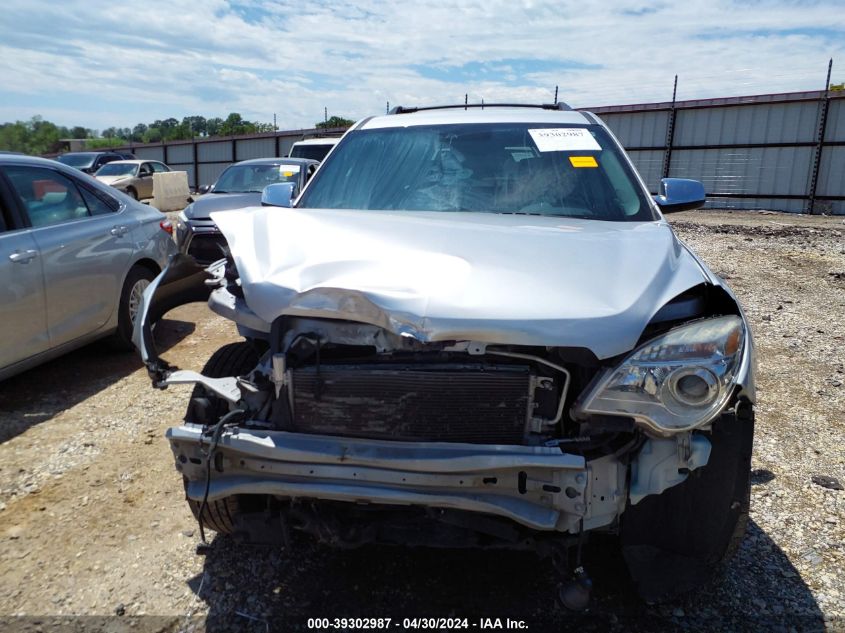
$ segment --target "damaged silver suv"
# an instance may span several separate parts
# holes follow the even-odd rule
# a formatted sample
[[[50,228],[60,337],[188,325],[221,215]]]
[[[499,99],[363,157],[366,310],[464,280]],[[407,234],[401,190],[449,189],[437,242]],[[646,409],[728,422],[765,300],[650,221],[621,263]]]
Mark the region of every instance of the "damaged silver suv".
[[[230,246],[230,256],[203,269],[186,255],[177,255],[147,291],[134,338],[156,386],[196,383],[184,422],[167,433],[190,505],[202,528],[283,542],[295,530],[344,548],[369,543],[529,549],[565,562],[591,532],[615,534],[637,588],[649,600],[692,589],[713,576],[739,544],[748,517],[754,398],[754,351],[748,324],[732,292],[676,236],[661,214],[703,205],[705,189],[696,181],[666,178],[652,198],[621,147],[597,116],[558,105],[398,108],[387,115],[362,120],[350,129],[294,202],[287,184],[268,186],[262,206],[212,215]],[[151,325],[173,306],[200,300],[235,324],[245,340],[222,347],[199,373],[172,367],[156,353]],[[565,605],[584,607],[590,584],[583,567],[570,566],[561,593]]]

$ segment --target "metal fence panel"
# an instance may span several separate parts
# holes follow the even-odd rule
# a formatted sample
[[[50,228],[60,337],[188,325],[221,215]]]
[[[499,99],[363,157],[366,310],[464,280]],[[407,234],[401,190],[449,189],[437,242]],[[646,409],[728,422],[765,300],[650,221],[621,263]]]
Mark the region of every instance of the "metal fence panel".
[[[217,141],[215,142],[204,142],[197,145],[198,154],[197,157],[198,161],[203,163],[218,162],[226,162],[230,163],[235,161],[233,154],[233,141]]]
[[[705,145],[748,144],[812,142],[816,139],[819,103],[815,101],[780,104],[763,103],[752,106],[747,105],[698,109],[678,109],[673,143],[677,146]]]
[[[199,164],[199,177],[195,186],[209,185],[213,184],[229,164],[224,163],[214,163],[210,164]]]
[[[814,154],[812,147],[757,147],[745,148],[678,150],[673,151],[670,177],[691,178],[702,181],[708,193],[756,194],[762,197],[784,195],[805,195]]]
[[[193,144],[180,144],[178,145],[169,145],[167,148],[167,155],[168,165],[193,163]]]
[[[817,195],[822,196],[845,196],[845,146],[836,146],[832,147],[826,147],[823,152],[820,168]]]
[[[828,117],[825,138],[826,141],[835,142],[841,142],[845,141],[845,99],[836,99],[831,101],[828,113]]]
[[[164,162],[164,151],[162,146],[147,146],[145,147],[138,147],[130,148],[132,152],[138,159],[145,160],[154,160]]]
[[[259,138],[257,139],[237,140],[236,151],[237,154],[236,159],[238,161],[257,158],[276,157],[276,142],[275,138]]]
[[[743,198],[739,199],[735,198],[713,197],[708,196],[704,209],[730,209],[751,210],[755,209],[778,210],[787,212],[800,213],[804,212],[807,203],[803,200],[771,198]]]
[[[293,144],[299,139],[300,141],[301,135],[294,136],[283,136],[279,138],[279,156],[285,157],[289,155]]]
[[[601,119],[605,122],[624,147],[662,147],[666,141],[666,133],[669,113],[665,111],[645,111],[643,112],[611,113],[600,115]]]
[[[662,176],[663,150],[648,150],[636,151],[628,151],[628,153],[637,170],[651,193],[656,193]]]

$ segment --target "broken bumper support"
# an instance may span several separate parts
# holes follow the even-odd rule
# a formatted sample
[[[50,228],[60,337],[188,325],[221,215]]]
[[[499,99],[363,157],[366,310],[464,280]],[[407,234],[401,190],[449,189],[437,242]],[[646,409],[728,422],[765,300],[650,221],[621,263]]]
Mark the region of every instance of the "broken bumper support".
[[[467,510],[506,517],[536,530],[577,533],[589,513],[590,471],[581,456],[564,453],[553,447],[390,441],[322,436],[287,432],[236,429],[224,431],[216,448],[208,497],[210,501],[237,494],[263,494],[286,498],[302,498],[393,505],[412,505]],[[178,469],[187,479],[187,497],[200,501],[205,493],[208,440],[200,426],[188,424],[167,431]]]

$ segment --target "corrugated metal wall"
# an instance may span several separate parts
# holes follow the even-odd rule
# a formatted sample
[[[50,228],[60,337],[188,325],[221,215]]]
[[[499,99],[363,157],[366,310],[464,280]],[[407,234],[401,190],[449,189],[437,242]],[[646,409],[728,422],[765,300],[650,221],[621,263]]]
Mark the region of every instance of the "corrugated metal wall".
[[[656,193],[661,177],[694,178],[703,182],[708,193],[708,206],[716,208],[762,208],[798,212],[809,211],[817,156],[818,164],[814,201],[814,212],[845,213],[845,93],[805,92],[719,99],[590,108],[604,120],[625,147],[650,190]],[[187,171],[191,187],[213,183],[226,166],[236,161],[263,157],[286,156],[295,141],[325,131],[313,129],[223,139],[198,139],[193,142],[129,147],[138,157],[160,160],[177,169]],[[823,144],[819,144],[820,122],[826,106],[827,112]]]
[[[326,130],[313,129],[281,131],[277,133],[228,138],[224,140],[216,139],[200,139],[161,144],[136,145],[117,149],[132,151],[137,158],[162,161],[175,170],[187,172],[190,186],[196,188],[204,184],[212,184],[227,166],[237,161],[258,158],[287,156],[294,142],[302,139],[326,134],[337,135],[343,132],[342,127]]]
[[[840,93],[809,92],[721,99],[592,108],[608,125],[625,147],[650,190],[656,193],[661,177],[693,178],[702,181],[708,194],[708,206],[714,208],[763,208],[806,213],[814,196],[814,212],[845,214],[845,96]],[[819,143],[822,117],[827,102],[827,111],[823,142]],[[813,175],[818,155],[818,169],[815,192],[813,197]]]

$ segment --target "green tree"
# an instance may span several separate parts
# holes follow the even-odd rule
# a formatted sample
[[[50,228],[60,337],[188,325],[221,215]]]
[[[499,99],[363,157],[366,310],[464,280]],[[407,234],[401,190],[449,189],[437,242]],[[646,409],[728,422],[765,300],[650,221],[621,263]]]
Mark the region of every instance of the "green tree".
[[[43,120],[42,116],[34,116],[28,122],[19,121],[12,123],[7,123],[0,126],[0,148],[9,151],[16,151],[31,154],[53,153],[59,151],[62,145],[60,139],[68,136],[69,132],[67,128],[58,126],[51,122]]]
[[[220,117],[216,117],[207,120],[206,125],[206,131],[208,136],[217,136],[221,134],[221,129],[223,125],[223,121]]]
[[[242,134],[246,132],[245,128],[246,128],[245,122],[239,113],[230,113],[220,127],[219,134],[225,136]]]
[[[144,137],[148,129],[147,124],[139,123],[132,128],[131,137],[132,142],[144,142]]]
[[[143,136],[143,142],[148,143],[152,143],[161,142],[163,138],[162,130],[154,124],[148,127]]]
[[[314,128],[331,128],[340,127],[347,128],[354,124],[353,120],[342,117],[336,116],[331,116],[328,120],[316,123]]]
[[[194,115],[195,116],[185,116],[182,121],[182,126],[186,126],[190,132],[190,136],[203,136],[207,134],[207,122],[205,118],[206,117]]]
[[[22,152],[26,152],[27,148],[26,144],[29,134],[24,123],[20,121],[13,123],[5,123],[0,126],[0,149],[8,151]]]

